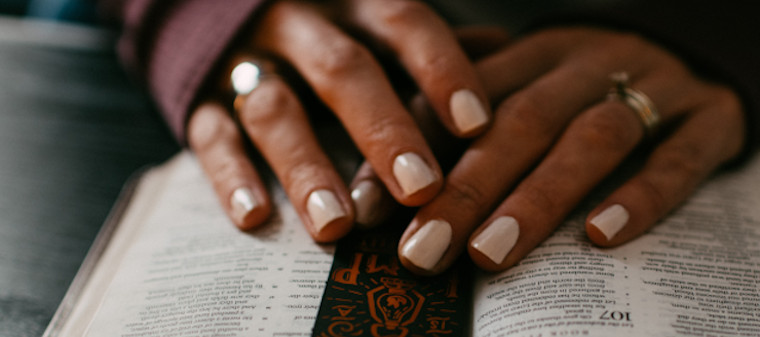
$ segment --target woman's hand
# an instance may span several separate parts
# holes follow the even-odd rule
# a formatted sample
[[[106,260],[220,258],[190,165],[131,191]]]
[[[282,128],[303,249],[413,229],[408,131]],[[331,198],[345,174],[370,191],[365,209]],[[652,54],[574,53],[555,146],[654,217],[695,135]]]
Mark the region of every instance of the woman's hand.
[[[477,135],[485,129],[491,117],[485,94],[474,69],[446,24],[422,3],[404,0],[351,0],[314,2],[283,0],[275,2],[262,13],[245,49],[282,60],[297,71],[326,106],[334,112],[389,192],[401,204],[414,206],[426,203],[438,193],[442,183],[440,168],[415,123],[395,93],[389,80],[368,46],[389,50],[430,100],[443,124],[455,135],[465,137]],[[209,102],[200,104],[189,120],[188,140],[213,184],[223,206],[237,227],[248,229],[262,223],[268,216],[271,206],[266,190],[244,150],[244,142],[251,141],[273,169],[308,230],[316,241],[324,242],[338,239],[349,231],[356,217],[362,218],[363,205],[380,186],[358,187],[350,194],[316,139],[297,95],[281,77],[265,77],[236,110],[243,134],[223,106]],[[346,29],[360,32],[364,38],[360,41],[348,34]]]
[[[730,87],[710,81],[696,74],[677,56],[637,35],[594,28],[570,27],[548,29],[532,34],[478,63],[477,68],[491,98],[497,103],[491,128],[472,143],[447,177],[442,192],[420,210],[402,237],[399,247],[400,258],[406,267],[420,274],[436,274],[450,266],[466,247],[473,261],[481,268],[492,271],[504,270],[515,264],[549,236],[574,207],[636,148],[643,143],[651,152],[642,168],[589,213],[586,224],[587,234],[594,243],[604,247],[620,245],[642,234],[681,202],[716,168],[739,154],[745,139],[744,113],[740,100]],[[623,71],[630,76],[630,87],[648,96],[659,111],[661,125],[649,137],[636,111],[619,100],[604,99],[613,83],[609,75]]]

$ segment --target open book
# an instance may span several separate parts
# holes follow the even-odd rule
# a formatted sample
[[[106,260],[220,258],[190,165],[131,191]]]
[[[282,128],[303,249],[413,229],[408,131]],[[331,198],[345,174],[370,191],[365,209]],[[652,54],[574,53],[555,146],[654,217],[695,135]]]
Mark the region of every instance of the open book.
[[[393,317],[373,313],[370,319],[353,323],[353,336],[370,336],[380,330],[386,335],[455,335],[445,324],[465,327],[464,335],[483,336],[760,336],[760,158],[737,171],[720,175],[705,185],[685,204],[642,238],[616,249],[595,248],[584,238],[582,206],[558,231],[517,266],[503,273],[459,273],[468,279],[468,301],[457,308],[467,312],[463,323],[426,319],[412,322],[401,317],[410,311],[425,317],[430,302],[402,303],[400,296],[390,303],[396,308],[406,305],[412,308]],[[46,336],[134,337],[139,336],[310,336],[316,320],[332,308],[319,308],[328,278],[338,277],[330,272],[335,247],[313,244],[281,190],[271,192],[277,206],[270,223],[251,233],[242,233],[232,226],[218,205],[215,196],[192,155],[183,152],[169,162],[144,174],[127,202],[123,213],[104,229],[47,331]],[[397,283],[385,286],[398,294],[403,285]],[[354,304],[373,306],[370,296]],[[360,299],[375,290],[353,291]],[[340,335],[322,331],[319,336]]]

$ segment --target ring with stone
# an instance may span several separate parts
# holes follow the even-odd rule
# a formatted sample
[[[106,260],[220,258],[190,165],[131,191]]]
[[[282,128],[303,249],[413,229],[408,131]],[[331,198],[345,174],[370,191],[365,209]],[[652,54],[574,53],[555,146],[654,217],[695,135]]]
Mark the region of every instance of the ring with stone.
[[[245,57],[232,68],[229,77],[231,85],[234,92],[233,107],[235,114],[239,111],[246,97],[258,87],[266,78],[276,77],[275,69],[275,64],[267,59],[250,57]]]

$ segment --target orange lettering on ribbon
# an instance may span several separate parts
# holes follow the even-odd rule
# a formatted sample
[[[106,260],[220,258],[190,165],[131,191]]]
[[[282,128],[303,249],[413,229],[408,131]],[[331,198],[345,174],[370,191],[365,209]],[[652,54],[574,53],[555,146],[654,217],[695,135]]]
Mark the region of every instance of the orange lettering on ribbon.
[[[367,263],[367,273],[371,274],[379,272],[383,272],[389,275],[398,276],[399,265],[395,257],[390,258],[390,262],[387,264],[378,264],[378,254],[373,254],[369,256]]]
[[[363,253],[355,253],[353,262],[349,268],[344,268],[336,269],[333,275],[333,280],[340,283],[344,284],[357,285],[357,280],[360,270],[359,270],[362,259]]]

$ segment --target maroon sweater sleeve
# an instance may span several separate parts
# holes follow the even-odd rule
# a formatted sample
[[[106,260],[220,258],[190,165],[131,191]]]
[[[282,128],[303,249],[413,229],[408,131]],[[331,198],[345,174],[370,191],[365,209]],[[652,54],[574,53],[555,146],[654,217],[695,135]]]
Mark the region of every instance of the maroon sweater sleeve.
[[[172,131],[180,142],[185,144],[185,127],[187,116],[209,74],[234,38],[241,29],[266,0],[103,0],[100,5],[102,9],[107,10],[119,17],[123,28],[118,48],[120,56],[126,65],[133,70],[145,81]]]
[[[120,54],[125,62],[143,76],[177,138],[183,143],[187,115],[209,73],[239,30],[266,0],[100,0],[117,9],[124,24],[124,32],[120,44]],[[553,16],[541,22],[555,24],[569,21],[582,22],[594,22],[637,30],[679,53],[698,71],[730,84],[738,91],[743,99],[747,113],[749,138],[747,151],[757,148],[760,143],[760,45],[756,41],[756,32],[760,30],[760,20],[755,19],[756,5],[751,1],[743,1],[637,0],[633,1],[612,2],[616,7],[598,8],[569,15],[563,14],[559,20]]]

